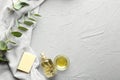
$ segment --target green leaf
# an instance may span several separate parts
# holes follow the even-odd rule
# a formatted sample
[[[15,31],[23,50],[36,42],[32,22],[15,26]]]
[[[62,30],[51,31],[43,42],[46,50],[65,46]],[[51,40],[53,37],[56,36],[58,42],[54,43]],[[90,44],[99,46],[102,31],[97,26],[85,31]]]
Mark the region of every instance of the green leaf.
[[[4,41],[0,41],[0,50],[5,51],[3,50],[7,50],[7,45]]]
[[[8,60],[6,58],[0,57],[0,62],[8,62]]]
[[[21,6],[20,2],[16,2],[13,6],[14,9],[17,10],[18,10],[22,8],[22,4]]]
[[[39,14],[34,14],[34,16],[42,17],[39,15]]]
[[[16,37],[21,37],[22,35],[22,33],[20,32],[15,31],[10,33],[12,34],[12,35]]]
[[[23,31],[27,31],[28,29],[22,26],[19,26],[18,29]]]
[[[31,21],[24,21],[24,25],[25,24],[29,26],[33,25],[34,23]]]
[[[31,18],[29,18],[29,20],[36,21],[35,19]]]
[[[0,53],[0,57],[3,57],[3,54]]]
[[[22,5],[22,7],[29,6],[29,4],[25,2],[20,2],[20,5]]]
[[[18,10],[26,6],[29,6],[29,4],[25,2],[16,2],[13,6],[14,9]]]

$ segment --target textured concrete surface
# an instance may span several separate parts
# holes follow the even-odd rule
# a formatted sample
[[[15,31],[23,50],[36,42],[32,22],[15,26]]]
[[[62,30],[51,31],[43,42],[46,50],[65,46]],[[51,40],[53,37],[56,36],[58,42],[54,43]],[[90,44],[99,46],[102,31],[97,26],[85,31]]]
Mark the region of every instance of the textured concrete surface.
[[[32,45],[33,49],[37,52],[38,57],[41,52],[45,52],[48,57],[53,58],[57,55],[59,54],[63,54],[67,55],[70,59],[71,64],[68,70],[63,72],[58,72],[57,76],[52,80],[120,80],[120,0],[46,0],[46,1],[40,8],[40,13],[42,16],[37,27],[35,29],[33,35],[32,41]]]

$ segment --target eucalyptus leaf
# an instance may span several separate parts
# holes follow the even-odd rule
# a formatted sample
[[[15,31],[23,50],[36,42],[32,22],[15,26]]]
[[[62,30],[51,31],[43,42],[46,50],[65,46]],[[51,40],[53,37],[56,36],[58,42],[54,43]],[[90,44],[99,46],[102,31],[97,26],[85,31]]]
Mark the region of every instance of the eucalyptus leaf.
[[[0,62],[8,62],[8,60],[6,58],[0,57]]]
[[[17,10],[18,10],[22,8],[22,4],[21,6],[20,2],[16,2],[13,6],[14,9]]]
[[[29,18],[29,20],[36,21],[35,19],[31,18]]]
[[[4,41],[0,41],[0,50],[2,51],[7,50],[7,45]]]
[[[19,26],[18,29],[23,31],[27,31],[28,29],[22,26]]]
[[[29,6],[29,4],[25,2],[17,2],[13,5],[14,9],[18,10],[26,6]]]
[[[30,26],[34,24],[32,21],[24,21],[24,24]]]
[[[0,53],[0,57],[3,57],[3,54]]]
[[[22,7],[29,6],[29,4],[25,2],[20,2],[20,5],[22,5]]]
[[[34,14],[34,16],[36,16],[40,17],[42,16],[38,14]]]
[[[12,35],[16,37],[21,37],[22,35],[22,33],[17,31],[13,31],[15,32],[11,32]]]

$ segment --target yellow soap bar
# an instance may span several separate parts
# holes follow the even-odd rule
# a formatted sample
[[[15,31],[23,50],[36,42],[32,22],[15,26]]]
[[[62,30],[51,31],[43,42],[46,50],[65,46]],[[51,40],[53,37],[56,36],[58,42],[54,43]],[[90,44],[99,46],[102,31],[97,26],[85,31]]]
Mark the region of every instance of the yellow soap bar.
[[[29,73],[35,60],[36,56],[30,53],[26,52],[25,51],[21,59],[17,69],[24,72]]]

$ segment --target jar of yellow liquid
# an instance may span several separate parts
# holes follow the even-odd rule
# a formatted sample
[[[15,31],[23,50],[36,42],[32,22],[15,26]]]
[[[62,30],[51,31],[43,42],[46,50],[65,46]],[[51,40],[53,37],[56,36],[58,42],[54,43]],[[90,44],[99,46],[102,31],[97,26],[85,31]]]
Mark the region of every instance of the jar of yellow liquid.
[[[56,73],[56,69],[54,64],[52,60],[48,58],[43,54],[41,54],[41,66],[43,70],[46,77],[49,78],[54,77]]]
[[[62,71],[66,70],[69,66],[70,60],[69,62],[69,58],[64,55],[59,55],[55,57],[54,62],[55,65],[57,70]]]

